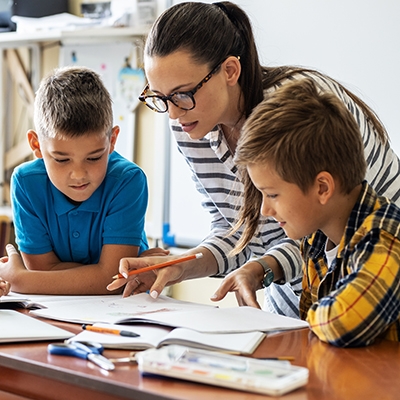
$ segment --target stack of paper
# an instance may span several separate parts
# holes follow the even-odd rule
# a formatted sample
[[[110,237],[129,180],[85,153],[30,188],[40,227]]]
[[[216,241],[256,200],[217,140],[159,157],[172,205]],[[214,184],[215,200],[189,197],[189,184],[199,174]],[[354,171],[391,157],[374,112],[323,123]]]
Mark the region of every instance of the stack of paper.
[[[54,307],[58,304],[67,303],[71,306],[73,302],[77,302],[81,303],[94,301],[99,302],[103,300],[109,301],[115,299],[120,299],[121,295],[71,295],[44,295],[30,294],[28,295],[11,292],[8,295],[0,297],[0,309],[13,308],[21,308],[30,309]]]
[[[13,342],[38,341],[45,340],[57,340],[70,338],[74,334],[50,324],[13,310],[0,310],[0,343]]]
[[[145,293],[124,298],[112,299],[93,299],[92,301],[55,303],[46,309],[30,311],[36,315],[46,318],[70,322],[92,324],[98,322],[117,324],[127,324],[150,323],[172,327],[186,328],[205,333],[231,333],[252,332],[256,331],[267,332],[275,330],[286,330],[304,328],[308,327],[308,322],[275,314],[251,307],[216,308],[209,306],[177,300],[164,296],[154,299]]]

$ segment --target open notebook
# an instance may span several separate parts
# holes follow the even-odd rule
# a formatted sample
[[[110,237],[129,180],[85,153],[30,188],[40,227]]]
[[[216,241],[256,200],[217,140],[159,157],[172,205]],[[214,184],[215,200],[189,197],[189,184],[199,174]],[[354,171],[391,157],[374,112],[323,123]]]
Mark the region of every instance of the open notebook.
[[[0,310],[0,343],[23,342],[28,341],[57,340],[66,339],[72,337],[73,333],[52,325],[14,310]]]
[[[106,348],[113,348],[139,350],[151,348],[158,348],[165,345],[174,344],[186,345],[197,348],[213,350],[241,354],[252,354],[264,338],[265,334],[261,332],[230,333],[203,333],[184,328],[178,328],[174,329],[153,325],[137,325],[133,326],[102,324],[93,324],[98,327],[103,327],[135,332],[141,336],[135,337],[129,337],[112,334],[98,333],[84,330],[67,341],[93,341],[101,343]]]

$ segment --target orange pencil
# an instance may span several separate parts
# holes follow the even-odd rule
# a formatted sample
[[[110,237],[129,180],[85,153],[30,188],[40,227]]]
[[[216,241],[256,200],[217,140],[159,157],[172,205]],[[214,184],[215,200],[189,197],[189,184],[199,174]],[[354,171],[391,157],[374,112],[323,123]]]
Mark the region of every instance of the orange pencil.
[[[161,268],[169,266],[194,259],[197,259],[203,257],[203,253],[196,253],[198,254],[194,254],[187,256],[183,257],[172,260],[162,263],[153,265],[135,270],[130,271],[127,275],[135,275],[152,270]],[[120,279],[125,277],[120,274],[118,274],[114,276],[113,275],[113,279]]]
[[[121,330],[109,328],[90,326],[92,325],[83,324],[81,329],[99,333],[112,334],[123,336],[136,337],[140,336],[139,334],[129,331],[125,330]]]

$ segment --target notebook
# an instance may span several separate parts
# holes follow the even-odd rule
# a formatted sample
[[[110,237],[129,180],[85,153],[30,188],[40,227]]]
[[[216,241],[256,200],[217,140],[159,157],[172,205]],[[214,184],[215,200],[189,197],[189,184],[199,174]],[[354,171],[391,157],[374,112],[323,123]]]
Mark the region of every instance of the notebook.
[[[55,303],[47,309],[35,310],[30,312],[38,316],[68,322],[86,324],[98,323],[127,324],[151,323],[176,328],[185,328],[207,333],[236,333],[257,331],[268,332],[275,330],[285,330],[305,328],[309,326],[307,322],[302,320],[271,313],[251,307],[220,308],[177,300],[162,295],[155,299],[145,293],[124,298],[86,301],[82,302],[71,302]]]
[[[56,340],[66,339],[71,337],[75,334],[40,320],[14,310],[0,310],[0,343],[22,342],[29,341]]]
[[[66,302],[70,303],[76,301],[81,302],[108,300],[121,298],[121,295],[71,295],[43,295],[31,294],[27,295],[14,292],[11,292],[7,295],[0,297],[0,309],[14,309],[19,308],[30,309],[45,308]]]
[[[261,332],[230,333],[203,333],[184,328],[177,328],[172,330],[169,328],[157,326],[139,325],[134,326],[102,324],[98,323],[93,326],[136,332],[140,337],[128,337],[112,334],[100,333],[84,330],[68,340],[69,342],[78,341],[92,341],[101,343],[106,348],[112,348],[138,350],[153,348],[159,348],[165,345],[176,344],[191,346],[196,348],[213,350],[239,354],[252,354],[264,338],[265,334]]]

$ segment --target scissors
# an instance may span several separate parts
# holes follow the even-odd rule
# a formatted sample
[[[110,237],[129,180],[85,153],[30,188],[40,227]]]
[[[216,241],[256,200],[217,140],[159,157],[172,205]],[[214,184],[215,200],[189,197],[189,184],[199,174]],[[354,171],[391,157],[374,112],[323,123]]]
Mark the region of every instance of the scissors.
[[[101,355],[104,349],[100,343],[92,342],[79,342],[75,341],[70,343],[52,344],[48,344],[48,353],[55,355],[61,355],[72,356],[89,360],[101,368],[107,370],[114,370],[115,366],[113,362]]]

